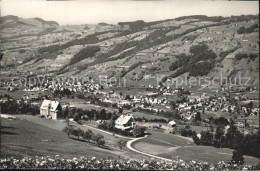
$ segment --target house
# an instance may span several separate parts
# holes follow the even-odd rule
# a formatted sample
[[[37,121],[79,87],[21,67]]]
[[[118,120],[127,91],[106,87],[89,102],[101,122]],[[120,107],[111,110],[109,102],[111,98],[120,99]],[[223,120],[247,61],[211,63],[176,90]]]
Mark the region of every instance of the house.
[[[170,127],[175,127],[176,126],[176,122],[173,120],[171,121],[166,125]]]
[[[62,110],[62,108],[59,102],[58,101],[44,100],[42,103],[41,107],[40,108],[40,114],[41,116],[45,116],[47,118],[52,118],[50,119],[56,120],[60,118],[61,118]]]
[[[126,115],[122,114],[124,115],[122,115],[117,119],[115,121],[115,127],[118,129],[124,130],[134,128],[136,125],[134,119],[134,117],[133,116],[128,114]]]

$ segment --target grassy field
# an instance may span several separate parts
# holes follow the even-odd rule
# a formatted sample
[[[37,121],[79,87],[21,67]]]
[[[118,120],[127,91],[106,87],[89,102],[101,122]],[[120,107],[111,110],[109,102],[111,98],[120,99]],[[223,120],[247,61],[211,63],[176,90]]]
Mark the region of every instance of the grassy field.
[[[156,115],[149,114],[142,112],[132,112],[131,114],[136,117],[140,118],[144,118],[143,117],[147,119],[162,119],[169,120],[167,118]]]
[[[159,131],[148,130],[147,132],[151,134],[148,138],[147,136],[147,141],[151,140],[151,139],[159,141],[163,141],[167,143],[175,146],[194,145],[194,144],[190,139],[185,137],[181,137],[177,135],[165,133],[157,132]]]
[[[206,131],[210,129],[210,127],[204,126],[196,126],[190,125],[191,130],[197,132],[197,133],[201,133],[202,131]],[[179,128],[184,128],[188,125],[178,125]]]
[[[42,118],[36,116],[26,115],[17,115],[18,118],[26,120],[49,128],[54,129],[61,131],[66,126],[66,122],[64,121],[56,120],[58,121]],[[99,131],[92,129],[91,129],[93,133],[98,134],[102,134],[107,142],[105,143],[111,147],[118,148],[117,142],[119,139],[107,134],[105,134]],[[85,127],[82,125],[76,124],[72,122],[70,122],[70,125],[75,125],[76,127],[81,129],[85,131],[90,128]]]
[[[113,157],[118,157],[112,150],[108,150],[97,147],[85,142],[82,142],[68,138],[66,134],[60,131],[53,129],[25,120],[15,119],[16,120],[5,119],[1,118],[1,158],[10,157],[12,156],[16,157],[33,156],[37,155],[40,156],[47,155],[52,156],[58,154],[64,157],[70,157],[87,156],[91,157],[94,156],[100,158]]]
[[[17,99],[21,99],[21,98],[25,96],[23,95],[28,95],[28,96],[32,94],[38,94],[38,92],[36,91],[24,91],[20,90],[12,92],[8,92],[7,90],[0,90],[0,93],[3,95],[7,94],[11,96],[12,98]],[[48,93],[48,91],[44,91],[44,92],[42,91],[38,91],[42,94],[39,96],[47,95]]]
[[[10,135],[2,134],[1,138],[5,140],[1,145],[2,149],[1,157],[10,156],[23,156],[24,151],[31,146],[31,151],[25,154],[29,156],[38,155],[54,155],[58,154],[67,157],[91,156],[103,158],[110,156],[112,157],[116,157],[120,156],[126,158],[130,158],[143,159],[150,160],[150,158],[131,151],[128,148],[124,147],[123,150],[120,150],[117,142],[120,140],[128,141],[123,138],[119,138],[85,126],[71,123],[73,125],[85,131],[88,129],[91,129],[93,133],[103,135],[107,146],[111,149],[110,150],[97,147],[88,143],[75,140],[67,138],[67,135],[61,131],[67,124],[63,121],[58,121],[37,117],[39,116],[25,115],[13,115],[19,119],[15,120],[11,120],[3,119],[2,124],[2,131],[11,132]],[[41,142],[46,139],[50,140],[54,140],[54,142]],[[3,127],[8,125],[14,128],[9,130],[10,129]],[[24,132],[21,130],[30,130],[30,132]],[[25,137],[25,140],[19,140]],[[48,153],[50,149],[52,152]],[[64,148],[70,148],[65,150]]]
[[[156,131],[152,131],[148,131],[151,135],[144,139],[135,142],[133,146],[138,150],[151,154],[155,154],[159,156],[171,159],[176,159],[177,157],[185,161],[196,160],[205,162],[209,162],[216,163],[221,160],[226,162],[231,160],[233,150],[226,148],[216,148],[208,146],[199,146],[195,145],[192,141],[184,137],[177,136],[177,135],[161,133]],[[252,157],[248,156],[244,156],[246,164],[258,163],[259,159]]]

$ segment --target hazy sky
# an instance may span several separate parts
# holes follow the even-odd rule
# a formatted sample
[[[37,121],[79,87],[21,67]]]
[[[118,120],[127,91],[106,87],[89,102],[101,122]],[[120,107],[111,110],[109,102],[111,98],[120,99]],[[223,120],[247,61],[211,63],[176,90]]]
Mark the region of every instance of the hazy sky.
[[[198,14],[212,16],[226,16],[246,14],[259,14],[258,1],[217,1],[195,0],[117,0],[86,0],[64,1],[27,0],[1,0],[1,16],[10,15],[16,15],[20,17],[27,18],[39,17],[48,20],[57,21],[60,25],[69,24],[95,24],[101,22],[111,23],[115,24],[120,21],[131,21],[138,20],[151,21],[174,18],[181,16]]]

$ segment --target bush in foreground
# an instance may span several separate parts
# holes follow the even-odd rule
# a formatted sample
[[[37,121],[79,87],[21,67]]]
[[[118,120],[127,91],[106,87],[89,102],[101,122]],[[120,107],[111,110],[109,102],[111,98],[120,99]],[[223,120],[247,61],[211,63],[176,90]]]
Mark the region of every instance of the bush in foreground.
[[[89,158],[82,157],[78,158],[69,159],[61,158],[58,154],[54,157],[47,156],[43,157],[39,157],[37,156],[32,158],[30,157],[25,157],[22,159],[9,158],[0,160],[0,168],[3,169],[29,169],[27,168],[34,169],[83,169],[81,168],[88,169],[119,169],[150,170],[170,170],[168,169],[175,170],[243,170],[260,170],[260,164],[256,165],[243,165],[245,166],[235,164],[231,164],[220,162],[217,164],[212,164],[205,162],[199,162],[195,161],[185,162],[182,160],[174,160],[170,162],[158,161],[135,160],[117,159],[96,159],[95,157]]]

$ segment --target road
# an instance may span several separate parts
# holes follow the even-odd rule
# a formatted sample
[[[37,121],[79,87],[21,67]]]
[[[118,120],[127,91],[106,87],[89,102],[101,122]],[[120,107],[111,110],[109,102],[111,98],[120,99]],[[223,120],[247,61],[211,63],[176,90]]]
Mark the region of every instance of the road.
[[[166,161],[172,161],[172,160],[165,158],[150,154],[143,152],[137,150],[132,147],[132,143],[133,143],[138,140],[143,139],[147,137],[147,134],[145,137],[135,138],[131,138],[123,136],[116,134],[114,134],[110,132],[99,129],[91,126],[86,125],[82,125],[85,127],[89,127],[88,128],[96,130],[107,134],[116,136],[117,137],[124,138],[129,140],[126,145],[129,150],[130,148],[130,150],[138,153],[141,154],[154,158],[155,158]]]
[[[172,161],[172,160],[165,158],[157,156],[143,152],[137,150],[132,147],[131,144],[138,140],[143,139],[147,137],[147,135],[144,137],[136,138],[131,140],[127,142],[127,148],[135,152],[145,155],[150,157],[155,158],[166,161]]]

